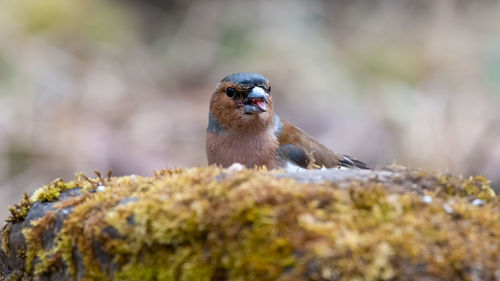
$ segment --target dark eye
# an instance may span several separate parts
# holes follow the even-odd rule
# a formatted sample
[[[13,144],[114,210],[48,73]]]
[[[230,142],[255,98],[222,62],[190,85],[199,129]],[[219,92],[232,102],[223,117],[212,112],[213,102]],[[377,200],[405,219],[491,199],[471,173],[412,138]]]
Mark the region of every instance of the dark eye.
[[[236,91],[235,89],[231,87],[227,87],[226,90],[226,95],[231,98],[235,96],[236,95]]]

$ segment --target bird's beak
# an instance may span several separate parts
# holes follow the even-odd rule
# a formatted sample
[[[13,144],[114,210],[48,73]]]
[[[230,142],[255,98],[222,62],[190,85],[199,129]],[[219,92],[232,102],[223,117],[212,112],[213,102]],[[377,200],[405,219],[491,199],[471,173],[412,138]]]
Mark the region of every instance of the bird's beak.
[[[269,102],[268,95],[265,91],[265,90],[260,87],[254,87],[250,93],[248,95],[244,102],[245,106],[245,113],[248,114],[259,113],[267,111]]]

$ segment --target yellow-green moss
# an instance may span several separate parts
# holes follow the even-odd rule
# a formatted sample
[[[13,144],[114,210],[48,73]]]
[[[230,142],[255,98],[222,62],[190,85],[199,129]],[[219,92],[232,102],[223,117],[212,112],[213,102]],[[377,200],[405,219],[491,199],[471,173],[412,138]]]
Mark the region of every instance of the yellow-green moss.
[[[17,272],[13,272],[8,278],[6,281],[17,281],[22,280],[22,274],[21,274]],[[4,280],[4,276],[2,276],[2,280]]]
[[[2,245],[1,245],[3,253],[8,253],[9,251],[10,234],[12,226],[10,224],[7,224],[3,227],[2,232]]]
[[[97,171],[98,178],[94,179],[90,179],[82,174],[75,174],[75,180],[67,182],[65,182],[60,177],[50,183],[39,188],[35,191],[31,197],[24,193],[23,198],[21,202],[12,206],[9,206],[9,210],[11,214],[6,220],[8,222],[17,222],[25,219],[31,206],[34,202],[44,202],[57,200],[62,192],[79,187],[88,190],[96,187],[104,181]],[[108,177],[109,178],[111,171]]]
[[[495,198],[496,195],[494,191],[490,186],[491,181],[489,181],[486,177],[482,176],[476,176],[465,179],[461,176],[456,177],[449,174],[438,177],[439,186],[448,194],[454,195],[467,196],[473,196],[479,199],[489,200]]]
[[[8,222],[14,223],[25,219],[31,206],[32,202],[29,197],[28,194],[24,193],[23,198],[21,202],[12,206],[9,206],[9,210],[11,214],[6,220]]]
[[[61,193],[70,189],[81,187],[89,187],[90,183],[79,178],[76,180],[68,182],[64,182],[60,177],[49,184],[37,189],[31,197],[31,201],[33,202],[37,201],[42,202],[53,201],[58,199]]]
[[[32,228],[26,228],[22,231],[25,238],[30,243],[27,243],[26,268],[30,273],[32,264],[34,260],[37,255],[42,262],[46,260],[45,258],[47,254],[44,248],[43,237],[43,233],[52,227],[55,221],[56,215],[54,211],[49,211],[42,217],[35,221],[31,221]]]
[[[97,192],[84,194],[85,200],[72,201],[73,211],[67,218],[51,249],[44,249],[37,238],[51,218],[42,218],[24,232],[28,244],[27,265],[31,265],[35,257],[41,259],[32,272],[39,274],[50,271],[53,265],[62,259],[68,268],[68,274],[74,274],[76,269],[74,248],[81,252],[87,280],[102,280],[110,278],[101,269],[93,244],[97,240],[104,250],[112,256],[118,267],[113,280],[296,280],[300,279],[389,280],[397,276],[412,276],[413,272],[407,271],[413,265],[430,274],[448,280],[469,279],[474,265],[493,272],[500,255],[500,205],[484,177],[466,179],[409,171],[404,175],[414,182],[432,181],[436,185],[423,191],[431,200],[423,201],[422,192],[401,192],[375,180],[344,182],[341,189],[334,183],[305,184],[289,179],[280,179],[266,170],[245,170],[233,173],[213,167],[205,168],[165,170],[155,173],[153,177],[131,176],[101,180],[102,189]],[[471,198],[486,199],[482,206],[471,205]],[[112,234],[104,230],[110,227],[115,230]],[[58,207],[66,206],[63,200]]]

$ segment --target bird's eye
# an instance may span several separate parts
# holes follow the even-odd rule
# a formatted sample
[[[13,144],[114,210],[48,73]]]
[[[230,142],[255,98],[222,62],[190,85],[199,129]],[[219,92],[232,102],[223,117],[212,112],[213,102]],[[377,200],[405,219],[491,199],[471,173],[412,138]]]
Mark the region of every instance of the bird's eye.
[[[226,90],[226,95],[231,98],[235,96],[236,95],[236,91],[235,89],[231,87],[227,87]]]

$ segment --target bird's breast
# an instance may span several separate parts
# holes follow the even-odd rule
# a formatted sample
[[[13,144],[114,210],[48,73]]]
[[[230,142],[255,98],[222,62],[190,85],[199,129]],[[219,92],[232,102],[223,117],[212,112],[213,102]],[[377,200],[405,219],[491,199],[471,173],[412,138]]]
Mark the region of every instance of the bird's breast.
[[[276,152],[279,144],[277,138],[273,133],[267,132],[259,134],[242,136],[237,136],[231,135],[223,136],[208,132],[206,139],[206,147],[208,162],[210,164],[218,164],[227,167],[236,162],[240,163],[249,168],[253,168],[255,166],[261,166],[265,165],[269,168],[276,168]]]

